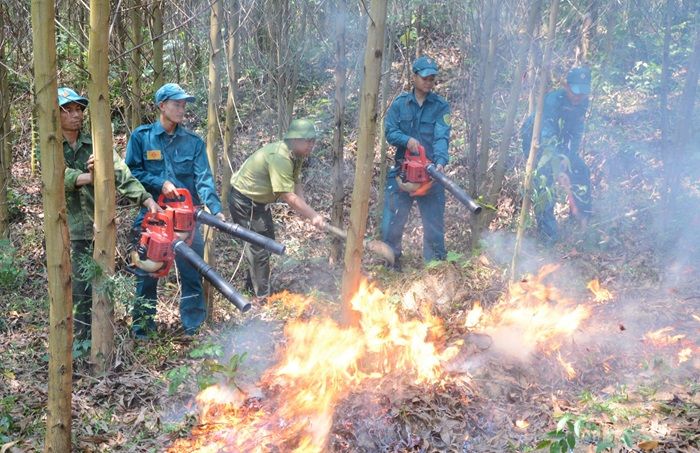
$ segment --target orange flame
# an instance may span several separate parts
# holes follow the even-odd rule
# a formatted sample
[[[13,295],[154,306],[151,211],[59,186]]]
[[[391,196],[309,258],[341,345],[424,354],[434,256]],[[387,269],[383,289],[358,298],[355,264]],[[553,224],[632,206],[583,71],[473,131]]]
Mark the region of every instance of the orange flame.
[[[324,451],[336,404],[364,382],[394,373],[410,378],[416,383],[436,383],[444,378],[442,363],[454,354],[439,353],[434,341],[441,340],[444,334],[440,321],[427,313],[423,313],[424,320],[402,320],[382,292],[364,282],[351,302],[352,307],[360,313],[359,327],[341,327],[331,319],[313,319],[307,322],[292,321],[285,327],[286,344],[281,361],[263,375],[262,384],[269,394],[259,409],[248,410],[235,392],[231,394],[221,387],[212,387],[201,394],[198,401],[202,412],[200,422],[191,439],[177,441],[168,451],[174,452],[239,451],[268,451],[276,449],[286,451],[320,452]]]
[[[666,346],[670,346],[676,344],[682,340],[686,336],[684,334],[670,335],[674,328],[669,326],[654,331],[648,332],[644,335],[644,339],[655,346],[659,347]]]
[[[191,438],[178,440],[169,448],[169,452],[274,451],[320,452],[326,450],[336,405],[354,391],[365,389],[368,384],[381,385],[379,379],[389,376],[399,376],[419,384],[435,384],[447,379],[443,366],[459,352],[458,346],[440,349],[446,337],[441,321],[433,316],[427,307],[421,314],[421,319],[403,319],[381,291],[363,281],[351,302],[351,307],[359,313],[359,324],[352,327],[341,326],[331,319],[292,320],[285,327],[285,347],[277,364],[263,375],[260,385],[266,397],[258,401],[238,391],[215,386],[203,391],[197,399],[201,412],[199,423],[193,430]],[[555,288],[541,281],[557,267],[549,266],[542,269],[538,276],[511,286],[508,297],[486,316],[478,302],[467,316],[466,327],[481,323],[497,345],[505,334],[514,335],[517,350],[537,347],[545,351],[557,351],[566,334],[571,334],[589,314],[588,309],[573,304],[561,296]],[[306,307],[307,298],[292,305]],[[559,360],[566,369],[566,361]],[[574,376],[573,368],[567,364]]]
[[[479,322],[483,314],[483,309],[479,301],[476,301],[471,310],[467,314],[464,326],[469,329],[475,327]]]
[[[536,277],[531,277],[510,286],[508,296],[505,301],[495,306],[491,312],[491,317],[485,329],[494,339],[494,344],[501,349],[524,358],[533,350],[538,348],[546,352],[553,352],[561,347],[563,339],[571,334],[577,329],[581,322],[589,317],[591,312],[588,307],[576,304],[561,295],[555,287],[542,281],[545,277],[556,270],[558,266],[548,265],[543,267]]]
[[[571,363],[564,360],[560,353],[557,354],[557,359],[563,368],[567,376],[567,379],[571,380],[575,378],[577,374]]]
[[[594,279],[588,282],[587,287],[594,295],[594,302],[604,302],[612,299],[612,294],[606,289],[601,287],[598,279]]]

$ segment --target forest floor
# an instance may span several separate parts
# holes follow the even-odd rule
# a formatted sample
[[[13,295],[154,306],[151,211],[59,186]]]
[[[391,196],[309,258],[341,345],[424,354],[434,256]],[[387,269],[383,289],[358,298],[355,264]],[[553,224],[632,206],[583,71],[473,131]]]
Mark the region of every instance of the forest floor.
[[[412,321],[442,325],[423,336],[434,342],[436,356],[451,349],[457,355],[439,362],[440,379],[420,382],[404,369],[387,366],[384,375],[358,380],[334,397],[325,452],[434,451],[479,452],[531,451],[567,439],[573,451],[633,451],[700,452],[700,245],[697,239],[700,228],[700,175],[692,173],[682,180],[683,192],[670,212],[659,199],[662,163],[654,146],[650,114],[641,106],[626,103],[626,110],[611,107],[616,99],[601,100],[588,130],[586,159],[592,169],[596,212],[586,230],[566,221],[566,212],[561,210],[563,240],[548,249],[527,236],[519,268],[524,278],[510,285],[506,277],[514,242],[512,230],[518,200],[503,196],[497,217],[477,252],[468,249],[467,212],[451,198],[447,207],[448,261],[423,266],[420,255],[422,234],[419,219],[411,219],[405,232],[404,273],[391,272],[369,254],[363,261],[366,277],[382,292],[382,304],[398,315],[395,322],[418,329]],[[158,311],[159,337],[144,343],[130,338],[128,309],[134,279],[120,271],[116,288],[116,351],[114,368],[106,376],[92,376],[84,351],[77,349],[73,377],[73,434],[75,451],[196,451],[194,445],[211,445],[207,451],[249,451],[253,445],[264,451],[291,451],[300,434],[285,438],[282,416],[262,427],[253,416],[286,404],[285,397],[303,382],[272,386],[270,370],[279,370],[280,359],[295,345],[286,326],[312,326],[338,319],[341,267],[327,264],[331,240],[303,223],[284,206],[274,207],[281,242],[287,244],[287,256],[273,258],[273,288],[279,293],[267,303],[241,315],[227,302],[217,298],[212,321],[194,338],[179,334],[175,275],[162,281]],[[0,329],[0,452],[42,451],[46,420],[48,323],[39,178],[20,160],[12,169],[16,187],[21,187],[21,210],[13,224],[12,245],[17,251],[15,261],[3,261],[0,266],[23,273],[22,287],[4,297]],[[572,332],[537,341],[528,337],[528,327],[544,309],[548,320],[582,307],[587,314]],[[215,383],[235,392],[237,400],[219,411],[231,420],[201,425],[202,405],[195,400],[200,391]],[[241,289],[240,246],[221,236],[217,237],[218,271]],[[327,166],[313,159],[307,168],[306,189],[312,206],[328,207]],[[522,324],[504,320],[507,313],[539,303]],[[119,229],[122,246],[132,209],[120,206]],[[212,447],[240,435],[252,438],[235,440],[248,447]],[[504,193],[515,193],[521,174],[515,170]],[[483,323],[468,321],[478,303],[484,308]],[[455,165],[450,174],[459,175],[465,168]],[[427,363],[431,351],[423,351]]]

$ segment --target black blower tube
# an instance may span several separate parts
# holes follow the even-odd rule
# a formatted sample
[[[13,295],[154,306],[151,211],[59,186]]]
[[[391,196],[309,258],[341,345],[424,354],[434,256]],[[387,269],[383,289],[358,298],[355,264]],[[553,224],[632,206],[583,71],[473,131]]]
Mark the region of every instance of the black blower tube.
[[[172,245],[173,249],[177,255],[183,258],[196,269],[199,274],[217,288],[221,294],[234,304],[234,306],[243,312],[248,311],[251,307],[251,303],[243,296],[238,292],[225,280],[194,251],[182,240],[177,240]]]
[[[441,184],[459,201],[469,209],[472,213],[477,214],[481,213],[482,207],[475,202],[466,192],[443,173],[437,170],[435,164],[431,163],[426,168],[426,170],[430,176]]]
[[[221,220],[215,216],[199,208],[195,214],[195,220],[199,221],[207,225],[212,226],[224,232],[276,254],[283,255],[285,251],[284,245],[270,238],[243,227],[238,224],[230,223]]]

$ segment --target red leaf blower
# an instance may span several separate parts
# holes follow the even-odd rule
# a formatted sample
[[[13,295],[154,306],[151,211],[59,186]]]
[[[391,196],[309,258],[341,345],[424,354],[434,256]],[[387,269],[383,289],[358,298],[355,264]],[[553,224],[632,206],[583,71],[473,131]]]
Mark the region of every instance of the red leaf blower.
[[[417,153],[407,149],[397,177],[397,181],[401,190],[409,192],[411,196],[424,196],[432,186],[433,181],[438,182],[473,213],[476,214],[480,213],[482,208],[460,187],[443,173],[438,170],[434,163],[427,159],[424,147],[419,145]]]
[[[254,244],[277,254],[283,254],[286,247],[272,239],[242,227],[240,225],[227,223],[199,208],[195,208],[189,191],[181,188],[176,190],[178,195],[175,199],[166,199],[162,194],[157,202],[164,210],[157,213],[146,213],[141,225],[141,231],[138,243],[130,254],[132,268],[137,273],[143,273],[156,278],[162,277],[168,274],[176,255],[184,259],[241,311],[247,311],[251,307],[250,303],[216,272],[190,247],[197,221],[214,227],[233,236]]]

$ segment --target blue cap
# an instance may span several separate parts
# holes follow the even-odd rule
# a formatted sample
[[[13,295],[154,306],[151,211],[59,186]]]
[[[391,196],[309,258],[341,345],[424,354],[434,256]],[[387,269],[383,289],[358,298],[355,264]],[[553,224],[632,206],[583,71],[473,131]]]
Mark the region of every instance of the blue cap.
[[[73,102],[78,104],[86,108],[88,104],[88,99],[77,94],[73,89],[65,87],[61,87],[57,89],[58,99],[58,103],[59,107],[63,107],[65,105]]]
[[[168,100],[184,100],[187,102],[194,102],[195,98],[189,94],[184,91],[185,90],[175,83],[166,83],[157,90],[154,97],[156,105]]]
[[[570,70],[567,75],[567,83],[572,92],[577,95],[584,94],[589,94],[591,90],[591,72],[589,68],[585,67],[577,67]]]
[[[438,72],[438,68],[437,64],[434,59],[430,58],[426,56],[421,56],[414,61],[412,67],[413,72],[421,77],[427,77],[431,75],[436,75]]]

